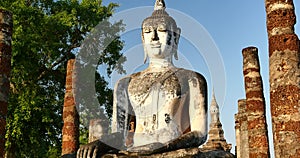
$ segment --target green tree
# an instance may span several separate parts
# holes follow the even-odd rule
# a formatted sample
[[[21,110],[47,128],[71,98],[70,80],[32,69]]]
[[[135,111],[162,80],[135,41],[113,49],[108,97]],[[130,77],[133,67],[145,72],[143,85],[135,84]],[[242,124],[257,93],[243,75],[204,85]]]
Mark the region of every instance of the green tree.
[[[107,6],[102,6],[102,0],[62,0],[58,1],[54,0],[5,0],[0,2],[0,7],[5,8],[13,12],[14,23],[13,40],[12,67],[9,103],[7,121],[7,150],[11,157],[60,157],[61,147],[62,113],[64,93],[66,66],[68,59],[75,57],[83,40],[89,35],[91,31],[98,23],[111,16],[117,4],[111,3]],[[123,43],[119,37],[112,40],[105,51],[98,64],[108,64],[107,72],[111,73],[114,68],[122,69],[118,61],[122,56],[119,51],[123,48]],[[112,90],[107,87],[107,83],[101,75],[95,72],[97,77],[96,88],[101,96],[99,96],[100,105],[104,105],[108,110],[112,100]],[[117,22],[113,24],[108,22],[104,25],[108,28],[114,27],[116,36],[123,28],[122,22]],[[102,32],[102,37],[111,37],[111,36]]]

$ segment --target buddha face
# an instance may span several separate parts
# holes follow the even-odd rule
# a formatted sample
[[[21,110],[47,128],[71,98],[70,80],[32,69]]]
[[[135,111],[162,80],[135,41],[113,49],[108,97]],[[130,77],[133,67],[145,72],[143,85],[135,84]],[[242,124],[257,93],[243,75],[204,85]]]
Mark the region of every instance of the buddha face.
[[[152,19],[148,21],[145,22],[142,27],[142,33],[144,48],[145,53],[147,53],[148,58],[155,58],[164,59],[170,57],[174,54],[177,49],[178,38],[179,38],[178,28],[175,29],[171,27],[172,25],[166,23],[164,18],[160,19]]]

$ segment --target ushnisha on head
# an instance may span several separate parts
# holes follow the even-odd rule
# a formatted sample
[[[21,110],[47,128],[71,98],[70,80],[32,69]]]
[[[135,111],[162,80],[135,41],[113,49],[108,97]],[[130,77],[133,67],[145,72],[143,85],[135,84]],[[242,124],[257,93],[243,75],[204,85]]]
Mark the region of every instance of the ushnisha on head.
[[[145,63],[148,57],[153,58],[170,58],[171,61],[173,54],[177,61],[178,57],[177,50],[181,31],[180,28],[178,28],[176,23],[174,19],[165,11],[166,8],[164,0],[156,0],[154,11],[151,16],[145,19],[142,24],[142,38],[144,46],[145,56],[144,61]]]

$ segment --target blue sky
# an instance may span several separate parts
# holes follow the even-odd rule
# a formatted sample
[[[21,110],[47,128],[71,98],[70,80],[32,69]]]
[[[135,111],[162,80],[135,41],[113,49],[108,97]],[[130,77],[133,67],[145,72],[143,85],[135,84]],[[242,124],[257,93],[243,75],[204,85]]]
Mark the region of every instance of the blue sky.
[[[190,68],[203,74],[208,79],[209,93],[209,104],[211,96],[212,88],[214,86],[217,100],[221,109],[221,120],[227,141],[233,144],[233,148],[232,152],[234,152],[235,140],[234,119],[234,115],[237,111],[237,103],[238,99],[245,98],[244,85],[242,70],[242,55],[241,50],[246,47],[251,46],[258,47],[261,67],[261,72],[264,83],[264,92],[267,104],[267,113],[269,132],[271,134],[270,109],[269,105],[268,64],[268,51],[266,25],[264,0],[250,0],[246,1],[236,0],[225,1],[215,0],[191,0],[187,1],[179,0],[165,0],[169,14],[175,18],[179,27],[186,25],[183,18],[176,19],[172,13],[184,15],[188,19],[194,19],[203,27],[198,30],[207,32],[219,50],[219,54],[223,64],[218,60],[206,59],[207,52],[201,50],[206,48],[201,48],[199,52],[196,47],[193,42],[189,41],[189,36],[183,36],[180,42],[179,50],[182,55],[181,57],[187,64],[191,66]],[[137,65],[135,69],[142,65],[139,59],[143,57],[143,51],[141,47],[140,29],[126,31],[122,34],[122,38],[125,42],[124,54],[133,55],[129,52],[135,52],[134,56],[141,55],[136,61]],[[113,2],[120,3],[120,7],[116,9],[116,13],[124,12],[140,7],[145,7],[145,18],[151,14],[152,8],[149,11],[149,6],[153,6],[155,0],[103,0],[104,5]],[[212,79],[212,73],[210,67],[220,64],[225,66],[219,72],[222,76],[222,71],[225,70],[225,78],[221,77]],[[297,21],[300,21],[300,1],[294,0],[297,16]],[[139,13],[136,13],[137,18],[130,16],[131,20],[135,20],[140,24]],[[300,24],[298,23],[295,28],[297,34],[300,35]],[[181,29],[182,31],[193,32],[200,28],[195,26],[193,30],[183,30],[187,27]],[[208,38],[206,34],[198,38]],[[200,45],[200,47],[205,47],[205,44]],[[269,137],[271,143],[273,137]]]

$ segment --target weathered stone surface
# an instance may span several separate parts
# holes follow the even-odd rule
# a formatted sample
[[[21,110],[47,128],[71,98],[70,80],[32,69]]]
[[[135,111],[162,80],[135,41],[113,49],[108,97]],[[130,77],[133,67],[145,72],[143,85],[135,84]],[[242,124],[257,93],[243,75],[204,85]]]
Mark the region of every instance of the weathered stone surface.
[[[295,11],[291,9],[285,10],[287,9],[278,9],[274,10],[267,15],[268,20],[269,19],[267,23],[267,28],[268,30],[272,30],[274,28],[279,27],[284,28],[292,26],[296,23],[296,17],[294,12]],[[282,18],[280,19],[286,22],[284,23],[281,22],[283,21],[278,21],[278,18]]]
[[[300,136],[300,94],[300,57],[299,38],[294,32],[294,26],[296,22],[296,16],[295,14],[293,0],[266,0],[267,25],[269,41],[269,53],[270,83],[270,92],[271,110],[273,126],[273,134],[275,153],[275,158],[288,157],[299,157],[300,143],[299,144]]]
[[[247,124],[249,148],[249,157],[256,155],[266,155],[266,157],[270,157],[269,148],[268,136],[266,118],[266,114],[265,99],[263,93],[263,88],[262,79],[260,73],[260,67],[258,55],[258,49],[254,47],[250,47],[243,49],[243,52],[242,52],[244,60],[243,61],[243,68],[245,84],[246,98],[246,106]]]
[[[286,48],[286,50],[282,51],[274,51],[270,57],[269,60],[269,66],[274,69],[272,70],[274,71],[270,71],[270,84],[271,92],[278,88],[281,89],[285,89],[279,87],[286,86],[294,86],[298,87],[300,80],[300,75],[298,63],[299,57],[299,53],[296,53],[299,51],[291,51],[290,49]],[[297,91],[296,89],[292,91]]]
[[[66,156],[67,155],[71,155],[75,153],[79,147],[79,118],[76,107],[73,95],[73,90],[72,86],[74,65],[75,60],[71,58],[68,62],[67,67],[66,84],[66,88],[64,104],[63,111],[63,121],[64,123],[62,133],[62,154],[65,158]]]
[[[298,48],[298,39],[297,35],[293,34],[283,34],[279,35],[276,35],[269,37],[269,56],[272,57],[274,52],[274,56],[280,56],[284,57],[286,56],[288,57],[290,53],[294,54],[297,52]]]
[[[149,155],[140,155],[136,153],[118,154],[107,154],[102,156],[101,158],[235,158],[235,156],[229,152],[227,152],[223,150],[206,150],[198,148],[191,148],[187,149],[182,149],[174,151],[157,154]]]
[[[13,22],[12,19],[12,13],[8,11],[1,9],[0,10],[0,157],[4,157],[5,155],[5,133],[7,109],[8,105],[9,85],[9,79],[11,68],[11,56],[12,50],[11,46]]]
[[[236,157],[239,158],[248,158],[249,156],[249,145],[248,138],[249,140],[248,133],[248,125],[246,109],[246,99],[240,99],[242,100],[238,100],[238,112],[235,116],[235,120],[236,136]]]

